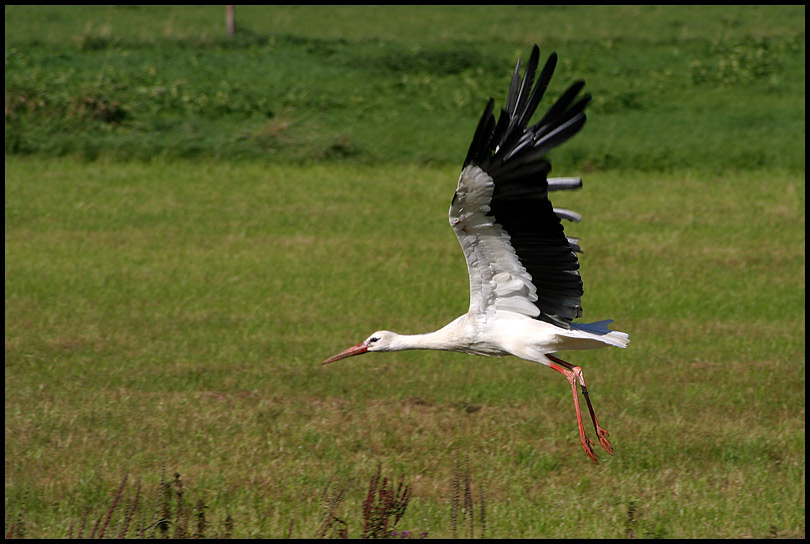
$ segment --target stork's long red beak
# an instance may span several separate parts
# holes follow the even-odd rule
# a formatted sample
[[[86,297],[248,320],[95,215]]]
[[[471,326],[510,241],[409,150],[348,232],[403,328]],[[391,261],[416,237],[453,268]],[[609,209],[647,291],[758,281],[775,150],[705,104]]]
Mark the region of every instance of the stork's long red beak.
[[[322,364],[328,364],[336,361],[342,359],[353,356],[362,354],[367,352],[368,348],[365,343],[359,343],[325,360],[324,360]]]

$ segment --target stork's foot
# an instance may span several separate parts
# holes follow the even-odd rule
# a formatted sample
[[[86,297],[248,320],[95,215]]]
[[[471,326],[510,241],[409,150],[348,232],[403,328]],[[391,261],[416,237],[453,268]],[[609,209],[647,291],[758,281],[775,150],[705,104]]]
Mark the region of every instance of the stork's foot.
[[[581,434],[580,438],[584,450],[586,454],[594,463],[599,464],[595,452],[594,448],[594,444],[590,438],[583,434]]]
[[[597,432],[599,441],[602,447],[606,450],[609,455],[614,455],[614,450],[607,437],[609,435],[608,431],[602,428],[597,426]]]

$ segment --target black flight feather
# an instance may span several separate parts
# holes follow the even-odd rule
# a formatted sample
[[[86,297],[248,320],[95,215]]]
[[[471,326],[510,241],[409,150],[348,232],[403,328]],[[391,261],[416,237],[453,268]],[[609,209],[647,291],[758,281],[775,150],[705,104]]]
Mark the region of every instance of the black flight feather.
[[[557,55],[552,52],[535,81],[539,59],[539,48],[534,45],[522,81],[520,77],[520,61],[516,63],[505,108],[501,110],[497,123],[493,114],[494,101],[490,99],[479,122],[464,164],[478,166],[493,178],[495,184],[489,214],[509,235],[511,244],[537,289],[538,300],[534,303],[540,311],[538,319],[569,329],[572,321],[582,315],[581,302],[583,290],[576,253],[579,249],[578,240],[566,238],[560,218],[580,218],[577,213],[563,210],[558,216],[548,198],[549,184],[546,177],[552,168],[545,156],[550,150],[568,140],[580,130],[586,121],[584,110],[591,96],[577,97],[584,85],[583,81],[574,82],[554,103],[536,124],[527,126],[545,93],[557,63]],[[580,188],[582,181],[575,178],[555,183],[552,189]]]

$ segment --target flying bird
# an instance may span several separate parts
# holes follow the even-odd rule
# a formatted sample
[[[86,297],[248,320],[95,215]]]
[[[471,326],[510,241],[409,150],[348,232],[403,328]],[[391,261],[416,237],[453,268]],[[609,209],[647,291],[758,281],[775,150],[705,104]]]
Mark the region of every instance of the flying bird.
[[[565,376],[571,385],[581,445],[589,458],[598,464],[592,440],[585,433],[578,392],[579,385],[599,442],[610,455],[614,453],[606,431],[597,421],[581,368],[557,357],[556,352],[616,346],[624,349],[629,342],[629,335],[609,328],[610,319],[586,324],[573,322],[582,315],[583,286],[576,253],[580,251],[578,240],[565,235],[561,219],[580,221],[580,215],[570,210],[554,208],[549,199],[549,191],[580,188],[580,178],[547,178],[551,168],[547,153],[579,132],[586,120],[585,110],[591,95],[578,96],[585,81],[574,82],[535,124],[528,125],[547,88],[557,62],[556,52],[550,55],[536,80],[540,51],[535,44],[521,80],[519,58],[515,68],[506,103],[496,122],[493,112],[495,102],[491,97],[477,126],[463,166],[449,212],[449,221],[465,255],[470,285],[470,302],[468,311],[439,330],[425,334],[403,335],[383,330],[375,332],[365,340],[323,361],[323,365],[363,353],[426,349],[453,351],[485,356],[514,356],[545,365]]]

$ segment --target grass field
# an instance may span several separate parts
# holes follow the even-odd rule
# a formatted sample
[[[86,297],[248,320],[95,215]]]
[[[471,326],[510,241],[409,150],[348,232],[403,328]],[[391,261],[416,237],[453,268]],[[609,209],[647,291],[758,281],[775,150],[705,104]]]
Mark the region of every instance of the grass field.
[[[493,537],[688,538],[803,537],[805,532],[805,357],[804,6],[794,7],[352,8],[238,7],[236,40],[223,38],[223,8],[6,7],[5,314],[5,529],[10,536],[64,537],[103,522],[116,499],[106,535],[120,534],[140,488],[132,526],[173,535],[205,513],[208,536],[311,537],[319,534],[329,507],[355,538],[363,531],[363,500],[379,462],[384,476],[409,483],[413,495],[396,529],[435,538],[468,535],[469,506],[454,519],[455,498],[469,476],[477,536]],[[556,196],[555,205],[573,208],[586,218],[568,231],[582,239],[585,320],[611,319],[632,337],[629,349],[564,354],[585,369],[592,397],[617,452],[593,466],[579,446],[568,384],[552,371],[525,361],[428,352],[370,355],[321,367],[320,360],[382,328],[410,333],[436,329],[467,309],[465,264],[445,214],[475,122],[489,95],[502,105],[515,55],[526,57],[533,42],[562,55],[553,93],[582,76],[595,97],[584,132],[552,155],[556,175],[583,175],[585,190]]]

